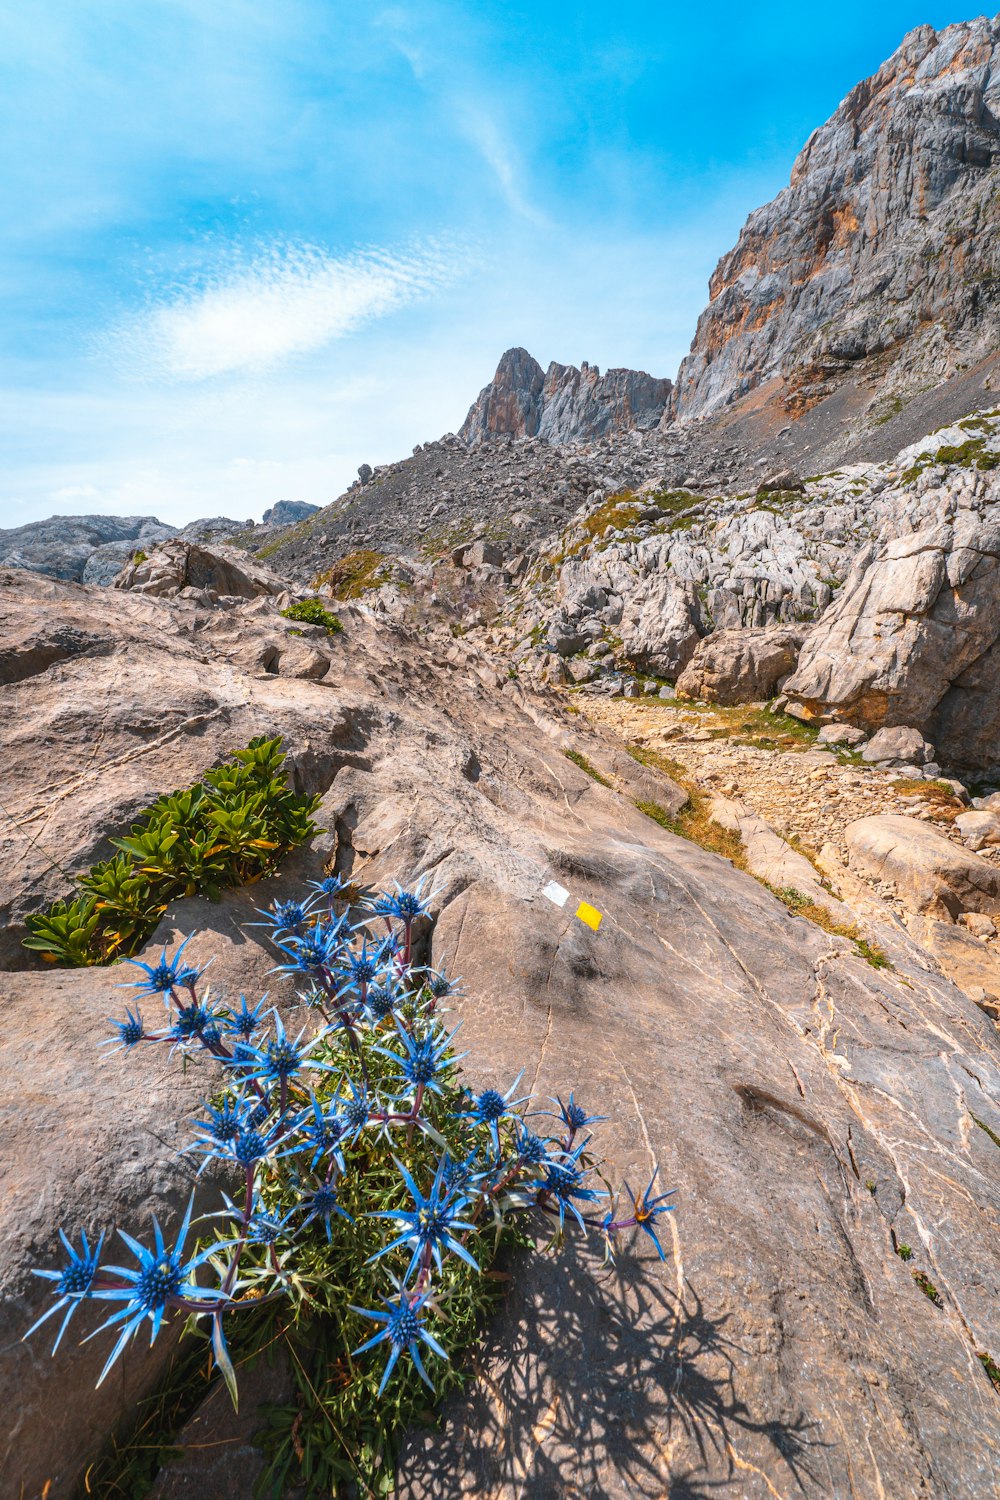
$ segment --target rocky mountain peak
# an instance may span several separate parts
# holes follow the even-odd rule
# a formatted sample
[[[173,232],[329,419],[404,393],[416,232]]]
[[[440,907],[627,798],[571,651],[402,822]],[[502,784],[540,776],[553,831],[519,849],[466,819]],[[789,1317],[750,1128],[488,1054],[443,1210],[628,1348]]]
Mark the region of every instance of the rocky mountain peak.
[[[1000,319],[1000,252],[994,226],[1000,173],[1000,23],[983,17],[936,31],[926,24],[911,32],[876,74],[854,87],[827,123],[813,133],[794,165],[789,186],[750,216],[733,250],[721,260],[710,282],[710,300],[678,378],[673,411],[684,418],[707,415],[757,390],[794,413],[809,409],[847,381],[865,387],[879,376],[883,403],[954,376],[996,353]]]
[[[470,410],[458,436],[471,448],[491,439],[535,437],[553,444],[587,442],[623,431],[655,429],[666,411],[672,388],[671,381],[626,368],[611,368],[602,376],[599,367],[583,361],[580,367],[552,362],[544,374],[538,362],[523,348],[512,348],[502,356],[493,379],[482,391]]]

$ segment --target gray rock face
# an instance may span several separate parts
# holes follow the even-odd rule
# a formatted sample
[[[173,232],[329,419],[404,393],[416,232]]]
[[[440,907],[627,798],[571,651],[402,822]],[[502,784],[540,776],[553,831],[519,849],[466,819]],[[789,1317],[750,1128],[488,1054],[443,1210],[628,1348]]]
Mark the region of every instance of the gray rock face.
[[[267,525],[285,525],[292,524],[318,512],[321,507],[307,502],[280,500],[263,513],[262,524]]]
[[[523,438],[532,436],[557,445],[588,441],[616,432],[654,429],[661,420],[671,393],[671,381],[628,369],[610,369],[602,377],[599,368],[584,362],[580,368],[551,363],[544,376],[540,365],[522,348],[508,350],[502,357],[492,382],[484,388],[469,412],[458,436],[471,447],[498,437]]]
[[[133,549],[148,549],[157,542],[176,535],[178,529],[150,517],[75,516],[58,516],[0,532],[0,566],[24,568],[69,581],[81,581],[92,559],[88,582],[109,582]]]
[[[793,669],[807,632],[803,627],[774,627],[769,629],[718,630],[698,642],[693,654],[676,683],[678,693],[687,697],[712,701],[727,705],[758,701],[773,697],[780,683]]]
[[[706,627],[697,590],[689,581],[677,579],[669,573],[654,573],[644,580],[627,601],[621,618],[620,631],[623,655],[639,668],[673,680],[680,674],[692,656]]]
[[[220,544],[211,549],[175,539],[162,544],[140,562],[131,562],[114,581],[114,588],[167,597],[186,589],[226,596],[250,599],[263,595],[277,595],[287,590],[287,583],[247,554]]]
[[[847,719],[869,730],[905,724],[932,741],[946,765],[988,767],[1000,759],[1000,505],[981,491],[966,508],[952,508],[951,518],[932,521],[860,551],[846,584],[804,645],[797,669],[784,688],[792,704],[805,717]]]
[[[705,415],[764,386],[794,412],[810,407],[843,382],[880,374],[882,400],[941,380],[995,352],[1000,324],[1000,238],[993,232],[1000,146],[1000,19],[980,18],[935,31],[925,24],[912,31],[877,73],[854,88],[828,122],[813,134],[794,165],[790,186],[750,216],[734,249],[721,260],[710,282],[710,300],[677,380],[674,409],[683,418]]]
[[[858,820],[847,827],[846,834],[851,861],[894,888],[898,899],[911,911],[953,921],[966,912],[1000,915],[1000,869],[975,854],[967,851],[920,820],[904,816],[878,815]]]

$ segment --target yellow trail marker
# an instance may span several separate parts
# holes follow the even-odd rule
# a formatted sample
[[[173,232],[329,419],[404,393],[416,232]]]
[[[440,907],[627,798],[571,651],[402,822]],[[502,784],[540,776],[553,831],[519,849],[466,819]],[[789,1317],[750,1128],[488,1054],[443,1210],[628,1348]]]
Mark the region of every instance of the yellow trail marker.
[[[575,912],[576,917],[596,932],[602,922],[602,913],[591,905],[582,901]]]

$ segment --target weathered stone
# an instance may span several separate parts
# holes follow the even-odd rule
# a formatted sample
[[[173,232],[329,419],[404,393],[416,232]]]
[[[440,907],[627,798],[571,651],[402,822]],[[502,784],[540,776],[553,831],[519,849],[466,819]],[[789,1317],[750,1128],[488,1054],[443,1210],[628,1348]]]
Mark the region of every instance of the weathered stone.
[[[955,920],[965,910],[1000,915],[1000,869],[961,847],[916,818],[892,815],[877,815],[858,820],[847,827],[846,837],[852,863],[894,888],[898,899],[911,911]]]
[[[654,378],[641,371],[611,369],[602,377],[598,368],[584,362],[580,368],[552,363],[544,375],[540,365],[522,348],[514,348],[503,354],[492,382],[481,391],[458,434],[471,447],[498,437],[536,437],[551,444],[590,441],[610,433],[655,428],[663,415],[672,389],[670,380]]]
[[[791,469],[782,469],[771,474],[761,480],[757,487],[757,496],[763,496],[775,492],[805,492],[805,485],[800,476]]]
[[[856,747],[864,742],[866,738],[865,732],[854,725],[834,723],[825,725],[820,729],[817,739],[819,743],[829,745],[845,745],[850,748]]]
[[[283,526],[295,523],[306,519],[320,510],[320,506],[302,501],[294,501],[282,500],[277,502],[263,513],[262,524],[267,525]]]
[[[999,319],[996,291],[984,295],[982,285],[997,286],[1000,257],[997,236],[980,232],[991,219],[996,165],[1000,157],[1000,22],[982,17],[937,31],[925,24],[914,29],[877,73],[852,89],[829,121],[812,135],[793,167],[790,186],[750,216],[734,249],[721,260],[710,282],[711,300],[678,376],[673,411],[685,419],[704,415],[754,392],[798,413],[847,382],[860,387],[869,371],[900,403],[920,385],[949,376],[960,361],[966,368],[996,351]]]
[[[217,596],[247,598],[280,594],[287,589],[287,582],[247,554],[223,545],[208,548],[177,540],[171,540],[159,545],[143,560],[130,562],[114,581],[114,587],[155,596],[168,597],[186,588],[210,591]]]
[[[984,847],[1000,845],[1000,811],[974,810],[959,815],[955,820],[954,825],[961,834],[966,845],[976,851]]]
[[[905,726],[879,729],[872,737],[861,753],[863,760],[875,764],[922,765],[930,760],[933,754],[933,748],[916,729]]]
[[[732,705],[770,699],[781,681],[793,670],[806,633],[803,627],[774,627],[756,630],[718,630],[700,640],[676,684],[678,693],[684,696]]]
[[[620,625],[623,654],[636,666],[670,679],[676,678],[690,660],[705,628],[697,589],[689,582],[677,579],[671,573],[653,573],[638,586],[625,605]]]

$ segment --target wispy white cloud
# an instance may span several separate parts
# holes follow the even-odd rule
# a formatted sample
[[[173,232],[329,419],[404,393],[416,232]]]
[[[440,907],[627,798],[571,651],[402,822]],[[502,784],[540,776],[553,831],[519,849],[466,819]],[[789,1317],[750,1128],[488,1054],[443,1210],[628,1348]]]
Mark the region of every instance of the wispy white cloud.
[[[115,355],[135,374],[154,379],[201,381],[219,376],[258,374],[294,357],[317,351],[373,321],[442,290],[467,271],[476,258],[469,246],[429,241],[404,251],[369,249],[336,256],[314,245],[275,245],[226,265],[192,286],[180,288],[112,332],[109,341]]]
[[[455,107],[457,123],[464,137],[476,150],[493,173],[503,196],[512,211],[540,228],[551,228],[551,220],[529,200],[523,185],[523,171],[512,141],[493,115],[481,105],[467,98],[456,100]]]

